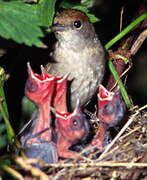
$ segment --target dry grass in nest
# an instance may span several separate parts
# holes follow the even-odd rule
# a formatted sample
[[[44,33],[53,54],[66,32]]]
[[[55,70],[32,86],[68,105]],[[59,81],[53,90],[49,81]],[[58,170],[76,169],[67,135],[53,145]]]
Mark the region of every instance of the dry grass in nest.
[[[46,174],[44,173],[46,176],[46,179],[56,180],[69,179],[81,179],[85,180],[104,179],[112,179],[110,180],[119,179],[133,180],[140,179],[147,179],[147,111],[145,112],[147,105],[141,108],[131,111],[130,115],[126,123],[122,128],[118,134],[113,140],[110,144],[105,147],[100,151],[96,151],[94,147],[90,146],[86,148],[73,160],[66,160],[61,162],[57,164],[50,164],[47,166],[48,170]],[[22,164],[17,158],[16,162],[17,161],[23,169],[26,169],[24,159]],[[45,179],[45,176],[40,175],[39,173],[38,178],[41,179]],[[89,154],[87,158],[80,155],[84,153]],[[78,161],[80,156],[82,160]]]

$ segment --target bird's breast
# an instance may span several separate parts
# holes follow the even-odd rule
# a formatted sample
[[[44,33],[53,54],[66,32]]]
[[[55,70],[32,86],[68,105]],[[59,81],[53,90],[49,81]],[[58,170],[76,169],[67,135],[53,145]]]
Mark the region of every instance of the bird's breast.
[[[69,80],[73,80],[71,86],[71,100],[76,106],[76,102],[78,98],[82,101],[84,101],[80,104],[84,104],[87,99],[91,97],[94,93],[98,87],[99,83],[101,83],[104,73],[105,59],[104,54],[105,54],[102,48],[99,48],[99,46],[97,46],[90,48],[85,46],[83,49],[76,47],[75,46],[67,49],[67,48],[62,42],[62,46],[59,45],[61,44],[56,44],[56,46],[55,50],[53,54],[53,58],[55,59],[56,63],[52,64],[51,67],[50,72],[52,73],[56,73],[62,76],[66,74],[70,74],[69,76]]]
[[[104,66],[104,59],[103,54],[105,53],[101,53],[99,48],[96,47],[90,48],[85,47],[84,49],[78,49],[78,45],[76,48],[71,46],[70,48],[67,48],[65,44],[63,47],[63,43],[61,47],[60,44],[57,43],[54,53],[53,52],[53,57],[56,62],[57,63],[52,64],[51,71],[52,72],[58,73],[63,76],[64,75],[70,73],[69,79],[78,78],[79,78],[79,76],[84,74],[91,77],[94,75],[93,72],[97,73],[101,68],[100,66]]]

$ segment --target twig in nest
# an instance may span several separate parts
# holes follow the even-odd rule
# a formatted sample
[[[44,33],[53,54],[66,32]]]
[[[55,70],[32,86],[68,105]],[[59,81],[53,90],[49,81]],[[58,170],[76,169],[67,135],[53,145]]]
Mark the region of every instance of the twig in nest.
[[[139,36],[135,42],[132,46],[130,51],[131,53],[131,55],[135,55],[136,53],[139,49],[147,37],[147,29],[143,31]]]
[[[147,108],[147,105],[146,105],[142,107],[134,114],[132,116],[128,121],[117,135],[107,147],[103,153],[102,153],[98,159],[99,160],[101,160],[104,156],[110,149],[115,143],[118,139],[125,131],[130,125],[133,121],[135,117],[139,114],[140,111],[146,108]]]
[[[96,115],[96,114],[91,112],[86,109],[82,110],[84,111],[84,113],[88,115],[91,119],[91,121],[98,122],[96,121],[100,121],[99,120]]]
[[[24,180],[23,176],[13,168],[8,166],[9,165],[2,165],[1,168],[2,169],[12,175],[14,175],[12,176],[20,180]]]
[[[139,130],[140,128],[141,130],[141,126],[140,126],[136,128],[126,134],[119,138],[121,139],[119,139],[120,141],[125,138],[131,134],[135,133],[134,132]]]
[[[24,126],[18,133],[16,136],[17,139],[19,135],[20,136],[23,132],[24,134],[24,130],[25,131],[28,126],[29,128],[29,126],[33,120],[34,119],[35,119],[37,111],[35,111],[32,116],[31,118]]]
[[[140,171],[137,170],[137,172],[136,170],[134,174],[134,172],[132,173],[131,174],[128,178],[128,180],[130,179],[135,180],[137,180],[140,174]],[[141,162],[147,162],[147,151],[144,156],[140,161]]]
[[[122,30],[122,21],[123,19],[124,7],[121,8],[120,19],[120,33]]]
[[[26,158],[25,159],[21,157],[15,157],[15,159],[14,159],[24,170],[28,171],[33,175],[31,176],[37,177],[41,180],[49,180],[49,177],[42,171],[38,168],[35,167],[31,165],[31,163],[35,163],[38,162],[43,165],[44,163],[40,160],[36,159],[32,159]]]
[[[111,161],[101,162],[96,162],[94,161],[90,163],[75,163],[59,164],[55,163],[57,164],[50,164],[48,165],[55,168],[59,168],[63,167],[61,168],[72,167],[78,167],[76,168],[80,167],[84,168],[91,167],[124,167],[128,168],[137,167],[147,167],[147,163],[142,163],[126,162],[119,162],[121,163]]]
[[[121,74],[118,80],[117,79],[114,85],[113,85],[110,91],[111,91],[116,87],[119,80],[132,68],[132,63],[130,63],[128,68]]]

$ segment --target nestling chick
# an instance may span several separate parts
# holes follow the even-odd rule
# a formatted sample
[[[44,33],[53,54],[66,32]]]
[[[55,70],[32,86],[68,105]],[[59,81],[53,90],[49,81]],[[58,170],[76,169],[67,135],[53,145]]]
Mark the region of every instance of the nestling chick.
[[[56,75],[55,82],[55,87],[53,95],[52,99],[53,97],[52,103],[57,112],[67,112],[67,83],[68,75],[66,75],[62,77],[57,77]]]
[[[87,137],[89,134],[89,125],[87,120],[84,115],[81,111],[79,105],[77,105],[77,106],[73,113],[65,113],[55,112],[56,120],[57,120],[56,124],[57,134],[57,142],[58,156],[64,158],[70,158],[74,159],[77,154],[78,153],[70,150],[69,149],[70,147],[75,144],[80,140],[80,141],[84,141]]]
[[[118,86],[113,93],[109,91],[101,85],[99,85],[98,103],[98,116],[100,123],[100,124],[97,136],[95,138],[92,142],[92,143],[90,144],[95,145],[99,148],[102,148],[104,144],[104,139],[106,131],[108,128],[117,126],[120,123],[124,116],[126,108],[121,96],[120,91]]]
[[[22,145],[22,147],[27,156],[27,157],[34,158],[38,158],[42,159],[45,163],[50,163],[57,162],[58,158],[57,152],[57,148],[54,142],[52,142],[52,131],[50,125],[51,121],[50,116],[50,108],[51,100],[54,88],[55,81],[55,77],[53,76],[48,75],[44,68],[41,65],[42,75],[37,74],[33,72],[29,63],[28,64],[28,79],[26,84],[25,93],[28,98],[35,104],[38,110],[38,111],[32,121],[32,124],[26,133],[21,139]],[[39,168],[39,165],[35,165],[38,166]]]
[[[58,13],[54,19],[54,23],[51,29],[55,34],[57,40],[54,51],[52,56],[55,62],[50,65],[48,71],[53,74],[57,73],[62,76],[69,74],[69,79],[71,82],[70,93],[71,107],[72,111],[76,106],[77,101],[79,98],[81,106],[90,101],[93,95],[96,93],[98,86],[101,82],[103,78],[105,66],[105,52],[100,41],[99,40],[97,35],[92,24],[89,19],[85,13],[78,10],[71,9],[67,9]]]
[[[37,121],[34,129],[33,134],[35,134],[39,132],[44,129],[49,128],[49,130],[42,134],[40,138],[42,138],[47,141],[49,141],[52,139],[51,136],[51,130],[50,126],[51,122],[50,115],[50,108],[52,96],[54,89],[55,81],[55,77],[53,76],[48,75],[42,65],[41,67],[42,71],[42,75],[37,74],[33,72],[29,63],[28,64],[28,72],[29,76],[26,84],[25,95],[33,102],[34,102],[38,109]]]

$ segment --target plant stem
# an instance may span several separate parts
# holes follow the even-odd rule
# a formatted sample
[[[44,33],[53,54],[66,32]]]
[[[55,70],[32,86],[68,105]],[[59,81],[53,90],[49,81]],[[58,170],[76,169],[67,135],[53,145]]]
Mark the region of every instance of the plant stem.
[[[130,24],[122,31],[116,36],[105,45],[105,49],[107,50],[114,44],[123,37],[131,30],[139,23],[145,19],[146,17],[147,19],[147,13],[145,13],[143,14],[136,19]]]
[[[131,30],[139,23],[145,19],[146,17],[147,19],[147,13],[145,13],[143,14],[136,19],[121,32],[111,40],[105,45],[105,49],[107,50],[114,44],[124,36]],[[125,89],[125,88],[121,80],[119,80],[118,82],[118,86],[119,85],[122,96],[128,108],[134,107],[133,106],[133,105],[130,100],[126,90]],[[109,68],[113,75],[115,80],[117,81],[119,78],[119,76],[111,60],[109,58],[108,63]]]
[[[6,125],[7,135],[9,144],[11,144],[12,146],[13,142],[13,141],[15,137],[15,133],[12,127],[8,118],[9,118],[8,110],[6,101],[5,96],[5,95],[4,91],[3,86],[6,76],[3,68],[1,66],[0,69],[0,99],[1,97],[0,102],[0,110],[1,112]],[[20,149],[22,156],[26,157],[25,156],[25,155],[18,140],[16,138],[15,142],[18,149]]]
[[[126,90],[121,80],[119,80],[118,82],[118,86],[119,85],[122,96],[127,106],[128,109],[129,107],[129,109],[133,107],[133,105],[130,100]],[[119,78],[119,76],[115,69],[115,68],[111,60],[109,60],[108,63],[109,68],[113,75],[115,80],[118,80]]]
[[[3,88],[3,84],[5,80],[6,76],[3,68],[1,66],[0,69],[0,98],[4,99],[3,100],[2,104],[3,103],[4,110],[6,113],[7,117],[9,117],[7,105],[5,97],[4,89]]]

